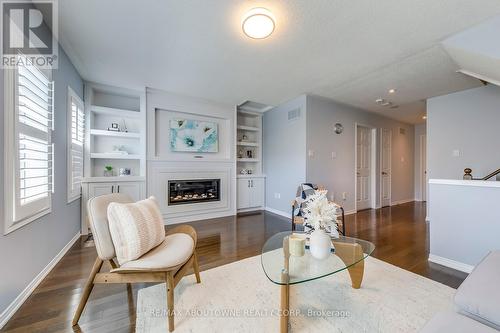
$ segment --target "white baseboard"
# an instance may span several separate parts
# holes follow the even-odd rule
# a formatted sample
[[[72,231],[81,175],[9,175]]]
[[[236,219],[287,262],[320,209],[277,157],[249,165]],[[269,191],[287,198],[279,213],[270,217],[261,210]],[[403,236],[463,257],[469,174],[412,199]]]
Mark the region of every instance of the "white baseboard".
[[[470,265],[450,259],[431,254],[429,254],[428,261],[444,266],[460,271],[467,273],[471,273],[474,268],[474,266]]]
[[[36,288],[61,259],[73,245],[80,237],[80,232],[78,232],[48,264],[28,285],[0,315],[0,330],[4,326],[21,306],[32,293]]]
[[[399,205],[415,201],[414,197],[409,199],[400,200],[392,202],[391,201],[391,206]]]
[[[358,212],[355,210],[352,210],[348,211],[344,211],[344,214],[345,216],[355,214]]]
[[[287,213],[270,207],[265,207],[265,210],[278,215],[285,217],[289,219],[291,219],[291,212]]]

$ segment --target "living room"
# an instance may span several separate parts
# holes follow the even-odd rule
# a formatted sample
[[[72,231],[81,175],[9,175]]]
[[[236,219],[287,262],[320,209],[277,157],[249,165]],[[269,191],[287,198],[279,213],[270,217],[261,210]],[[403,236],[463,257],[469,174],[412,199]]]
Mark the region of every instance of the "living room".
[[[494,0],[466,1],[326,1],[144,1],[2,1],[2,60],[0,136],[2,232],[0,236],[0,332],[63,331],[212,332],[331,332],[496,332],[500,327],[500,308],[496,304],[495,282],[499,274],[498,210],[500,159],[494,148],[500,101],[500,52],[496,42],[500,24],[500,4]]]

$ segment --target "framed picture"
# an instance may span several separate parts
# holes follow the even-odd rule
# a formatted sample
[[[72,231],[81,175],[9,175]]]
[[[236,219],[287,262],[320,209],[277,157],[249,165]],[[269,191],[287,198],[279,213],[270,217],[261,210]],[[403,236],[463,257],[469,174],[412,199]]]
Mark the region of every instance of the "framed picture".
[[[210,153],[214,153],[218,152],[218,128],[217,123],[212,122],[184,119],[172,119],[170,122],[170,149],[174,152],[187,152]]]

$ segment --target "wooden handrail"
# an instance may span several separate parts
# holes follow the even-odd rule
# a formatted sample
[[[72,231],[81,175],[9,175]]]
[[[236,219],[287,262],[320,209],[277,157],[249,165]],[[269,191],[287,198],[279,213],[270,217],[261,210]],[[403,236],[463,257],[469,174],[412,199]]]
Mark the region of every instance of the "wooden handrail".
[[[471,168],[467,168],[465,169],[464,170],[464,175],[463,179],[466,180],[487,180],[499,174],[500,174],[500,169],[498,169],[482,178],[474,178],[472,175],[472,170]]]

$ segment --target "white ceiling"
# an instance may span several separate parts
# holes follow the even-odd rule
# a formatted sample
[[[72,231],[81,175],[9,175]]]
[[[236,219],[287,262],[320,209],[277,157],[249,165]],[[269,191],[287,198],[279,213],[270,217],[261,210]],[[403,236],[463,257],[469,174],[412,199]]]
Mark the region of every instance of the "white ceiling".
[[[496,0],[292,0],[270,0],[264,1],[242,0],[84,0],[59,0],[60,42],[84,79],[131,88],[151,87],[235,105],[247,100],[276,105],[304,93],[317,94],[410,123],[418,123],[425,112],[425,98],[478,86],[478,81],[454,72],[458,69],[439,44],[441,40],[500,13],[500,1]],[[265,6],[276,15],[277,25],[274,35],[264,40],[251,40],[243,35],[240,27],[242,15],[249,9],[258,6]],[[388,98],[388,88],[396,88],[398,92],[389,98],[401,106],[396,109],[381,108],[373,101],[379,97]]]

